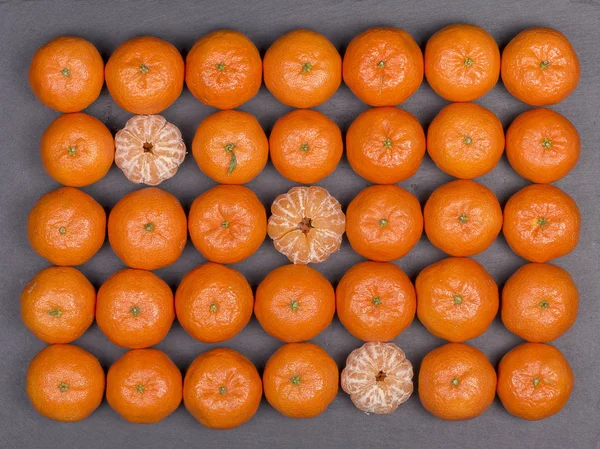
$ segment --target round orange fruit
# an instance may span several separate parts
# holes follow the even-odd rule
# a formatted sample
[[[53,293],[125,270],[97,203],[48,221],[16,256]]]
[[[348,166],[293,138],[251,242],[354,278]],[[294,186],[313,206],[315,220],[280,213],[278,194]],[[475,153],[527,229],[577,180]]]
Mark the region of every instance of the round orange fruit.
[[[390,263],[385,263],[368,261],[354,265],[343,276],[336,288],[336,308],[338,317],[346,329],[356,338],[366,341],[386,341],[393,340],[410,325],[414,318],[417,305],[415,290],[408,276],[398,267]]]
[[[104,83],[104,63],[100,54],[93,44],[82,38],[70,36],[63,36],[52,40],[37,50],[33,57],[29,70],[29,82],[32,90],[40,102],[46,106],[63,113],[78,112],[88,107],[98,98]]]
[[[166,109],[178,98],[182,91],[184,79],[184,61],[178,50],[170,42],[151,36],[143,36],[128,40],[117,47],[110,57],[106,65],[105,74],[107,87],[114,101],[123,109],[134,114],[156,114]]]
[[[181,254],[187,241],[186,218],[185,213],[178,200],[172,195],[158,188],[149,187],[129,193],[120,200],[110,212],[108,223],[108,233],[110,244],[117,255],[128,267],[149,270],[155,270],[169,265],[175,262]]]
[[[502,291],[502,303],[501,314],[503,322],[507,329],[524,339],[533,342],[547,342],[558,338],[573,326],[577,316],[579,300],[578,290],[573,280],[567,271],[555,265],[547,264],[530,263],[523,266],[509,278]]]
[[[498,163],[504,150],[505,138],[502,124],[496,115],[487,109],[474,103],[453,103],[443,108],[430,124],[427,134],[427,150],[434,163],[444,172],[461,179],[469,179],[481,176],[491,171]]]
[[[426,79],[434,91],[444,99],[454,102],[463,102],[472,101],[484,95],[494,87],[499,79],[501,59],[498,45],[492,36],[486,31],[478,26],[466,24],[454,24],[445,27],[434,34],[427,42],[424,55],[424,67]]]
[[[276,121],[270,133],[269,141],[271,161],[279,173],[289,180],[303,184],[314,184],[333,173],[342,157],[343,149],[343,143],[341,131],[337,125],[325,115],[317,111],[300,109],[288,113]]]
[[[21,317],[26,327],[37,337],[47,343],[68,343],[80,337],[89,327],[93,322],[95,314],[96,292],[93,286],[81,272],[71,267],[49,267],[40,271],[24,288],[20,296]]]
[[[499,306],[499,296],[497,284],[489,273],[477,261],[467,258],[448,258],[428,266],[420,272],[416,279],[415,285],[417,297],[417,314],[421,323],[434,335],[452,342],[462,342],[477,337],[485,332],[489,327],[497,314]]]
[[[511,197],[505,205],[503,232],[508,244],[515,253],[527,260],[533,262],[543,263],[570,253],[577,245],[579,241],[581,222],[581,217],[578,206],[570,196],[558,188],[550,185],[540,184],[534,184],[525,187]]]
[[[267,88],[281,103],[297,108],[308,108],[320,105],[326,101],[336,92],[340,85],[342,76],[342,59],[334,45],[323,35],[310,30],[300,29],[289,32],[277,39],[269,48],[265,54],[263,61],[264,81]]]
[[[219,185],[208,190],[194,200],[190,209],[188,226],[191,239],[197,250],[207,259],[214,262],[230,264],[239,262],[249,257],[256,252],[264,240],[266,235],[267,222],[265,208],[252,190],[242,186],[226,185]]]
[[[345,83],[358,98],[365,103],[372,106],[393,106],[404,102],[418,89],[422,82],[424,70],[423,57],[421,50],[412,37],[405,31],[397,28],[371,28],[353,38],[346,49],[343,61],[343,78]]]
[[[456,257],[461,257],[475,255],[487,249],[497,237],[502,227],[503,220],[502,209],[494,193],[486,187],[471,180],[457,180],[443,185],[435,190],[427,201],[424,208],[424,224],[426,235],[432,244],[446,253]]]
[[[149,424],[158,422],[165,418],[177,409],[182,400],[182,375],[178,368],[164,352],[154,349],[134,349],[126,353],[110,366],[106,381],[106,397],[109,404],[116,412],[129,422]]]
[[[409,178],[417,172],[425,153],[426,145],[425,134],[422,127],[416,118],[409,112],[393,107],[382,107],[369,109],[360,114],[349,127],[346,136],[346,154],[349,162],[354,171],[362,177],[371,182],[379,184],[396,184]]]
[[[233,109],[253,98],[258,92],[262,82],[262,61],[257,48],[245,35],[239,32],[230,30],[218,30],[203,37],[196,42],[187,55],[185,77],[186,84],[193,96],[203,103],[219,109]]]
[[[231,110],[216,112],[204,119],[197,128],[192,145],[192,151],[195,159],[201,171],[215,181],[222,184],[244,184],[255,178],[263,169],[267,163],[269,151],[269,142],[262,128],[256,118],[247,112]]]
[[[567,175],[576,166],[580,153],[580,138],[576,128],[568,119],[556,112],[546,108],[537,108],[522,113],[511,123],[506,133],[506,154],[511,165],[516,172],[523,177],[535,183],[552,183]]]
[[[265,331],[272,336],[286,342],[298,342],[312,339],[326,328],[332,321],[335,311],[335,292],[330,282],[318,271],[305,265],[298,265],[290,264],[276,268],[267,275],[259,285],[256,291],[256,300],[254,306],[254,312],[257,319]]]
[[[313,343],[288,343],[279,348],[268,360],[263,373],[263,381],[265,396],[270,405],[285,416],[293,418],[312,418],[322,413],[336,397],[338,391],[339,373],[336,363],[323,349]]]
[[[205,426],[209,428],[222,429],[230,429],[241,425],[249,420],[255,415],[262,398],[262,382],[257,370],[250,360],[234,350],[223,348],[217,348],[200,355],[193,361],[186,372],[183,389],[183,398],[185,406],[192,416]]]
[[[248,282],[240,272],[226,266],[214,263],[207,263],[197,267],[186,274],[179,285],[175,295],[175,307],[177,318],[182,327],[193,337],[198,340],[207,343],[220,342],[231,338],[238,334],[248,323],[252,315],[254,300],[253,292]]]
[[[48,193],[41,197],[29,213],[27,226],[29,242],[34,250],[53,264],[62,266],[79,265],[88,261],[103,245],[106,233],[106,213],[100,204],[87,194],[75,188],[69,187],[63,187]]]
[[[96,307],[96,319],[98,326],[110,341],[119,346],[130,348],[143,348],[155,345],[162,341],[170,329],[175,317],[173,294],[169,286],[159,277],[148,271],[133,269],[124,269],[114,274],[102,284],[98,292]]]
[[[390,261],[403,257],[414,247],[421,237],[423,226],[423,218],[420,204],[416,197],[401,187],[393,185],[375,185],[364,189],[352,200],[347,209],[346,232],[349,241],[354,251],[366,258],[376,261]]]
[[[580,68],[578,56],[568,39],[561,33],[554,29],[538,27],[526,29],[513,38],[506,46],[502,53],[501,76],[506,89],[518,99],[532,106],[540,106],[558,103],[566,98],[575,90],[580,78]]]

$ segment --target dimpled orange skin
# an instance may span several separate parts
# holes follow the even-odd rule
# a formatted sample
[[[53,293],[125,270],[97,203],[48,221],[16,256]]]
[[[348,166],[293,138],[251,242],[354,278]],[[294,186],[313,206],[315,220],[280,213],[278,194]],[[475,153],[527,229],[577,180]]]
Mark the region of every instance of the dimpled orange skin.
[[[393,106],[404,102],[418,89],[422,82],[424,70],[423,57],[421,50],[412,37],[405,31],[397,28],[371,28],[353,38],[349,44],[344,55],[343,66],[343,78],[345,83],[360,100],[371,106]]]
[[[343,141],[341,132],[338,126],[325,115],[317,111],[300,109],[288,113],[277,120],[271,131],[269,139],[271,161],[280,174],[292,181],[303,184],[313,184],[330,175],[336,168],[343,154]]]
[[[452,342],[462,342],[477,337],[485,332],[489,327],[497,314],[499,306],[499,296],[497,284],[492,277],[481,264],[472,259],[466,258],[447,258],[428,266],[420,272],[416,279],[415,284],[417,299],[417,314],[422,324],[434,335]]]
[[[334,315],[336,299],[334,290],[331,284],[322,274],[306,265],[289,264],[276,268],[267,275],[257,288],[254,309],[255,316],[265,331],[272,336],[286,342],[298,342],[312,339],[330,325]]]
[[[531,342],[545,342],[555,340],[565,333],[575,322],[578,310],[579,296],[577,288],[573,280],[567,271],[555,265],[531,263],[523,266],[509,278],[502,291],[502,303],[501,314],[503,322],[507,329],[524,339]]]
[[[285,416],[293,418],[313,418],[324,412],[337,395],[339,380],[339,372],[335,361],[321,348],[313,343],[289,343],[279,348],[268,360],[263,373],[263,385],[266,398],[270,405]]]
[[[579,60],[575,51],[571,44],[563,34],[556,30],[548,28],[530,28],[521,32],[510,41],[504,49],[502,55],[501,74],[503,82],[507,90],[518,99],[532,106],[543,106],[557,103],[567,98],[576,89],[580,76],[580,69]]]
[[[98,97],[104,83],[104,63],[100,54],[93,44],[83,38],[68,36],[63,36],[52,40],[37,50],[33,57],[29,70],[29,82],[32,90],[40,102],[46,106],[63,113],[77,112],[89,107]]]
[[[45,347],[30,362],[26,378],[26,391],[33,406],[43,417],[64,422],[74,422],[83,420],[91,414],[101,403],[104,395],[105,385],[105,374],[98,360],[90,353],[76,346],[67,344],[58,344]]]
[[[256,252],[266,237],[267,223],[265,208],[252,190],[242,186],[220,185],[210,189],[195,199],[190,209],[188,226],[191,239],[197,250],[207,259],[214,262],[228,264],[240,262]]]
[[[577,204],[570,196],[558,188],[550,185],[540,184],[534,184],[525,187],[511,197],[505,205],[503,232],[508,244],[515,253],[527,260],[532,262],[543,263],[570,253],[577,245],[579,241],[581,222],[581,217]]]
[[[324,36],[316,32],[304,29],[300,29],[289,32],[277,39],[265,53],[263,61],[264,82],[267,88],[281,103],[297,108],[308,108],[320,105],[328,100],[337,90],[341,84],[342,74],[342,59],[334,45]]]
[[[347,330],[358,339],[365,341],[386,341],[393,340],[410,325],[414,318],[417,305],[415,290],[410,280],[400,268],[390,263],[373,262],[369,261],[354,265],[343,276],[336,288],[336,308],[338,317]]]
[[[469,420],[481,415],[492,403],[495,396],[497,381],[496,373],[493,366],[482,352],[475,348],[462,343],[448,343],[429,352],[422,361],[419,373],[418,382],[419,397],[424,408],[437,417],[444,420]]]
[[[230,30],[219,30],[204,36],[196,42],[189,52],[186,58],[186,84],[191,93],[201,102],[219,109],[233,109],[253,98],[258,92],[262,82],[262,62],[258,49],[245,35],[239,32]]]
[[[491,190],[482,185],[470,180],[457,180],[443,185],[437,188],[426,202],[424,209],[424,224],[426,235],[432,244],[451,256],[462,257],[478,254],[488,248],[497,237],[502,227],[503,219],[502,210],[497,198]]]
[[[195,159],[201,171],[215,181],[222,184],[244,184],[255,178],[264,168],[267,162],[269,153],[269,142],[261,126],[254,116],[246,112],[232,110],[218,112],[207,117],[201,122],[196,131],[192,144],[192,151]]]
[[[217,348],[204,353],[197,357],[188,368],[184,379],[183,398],[185,406],[192,416],[205,426],[209,428],[220,429],[230,429],[241,425],[251,419],[258,409],[262,396],[263,389],[260,376],[253,363],[241,354],[233,350],[224,348]]]
[[[423,229],[423,218],[420,204],[416,197],[401,187],[393,185],[375,185],[364,189],[352,200],[347,209],[346,220],[346,234],[353,249],[362,256],[375,261],[391,261],[402,257],[408,253],[420,239]]]
[[[40,146],[42,163],[48,174],[55,180],[64,185],[75,187],[85,186],[97,182],[106,175],[113,163],[115,152],[113,136],[106,126],[99,120],[89,115],[83,113],[64,114],[55,119],[43,133]]]
[[[98,326],[111,342],[122,347],[133,348],[143,348],[155,345],[162,341],[170,329],[175,317],[175,311],[172,292],[168,284],[151,272],[137,269],[125,269],[115,273],[103,283],[98,292],[96,307],[96,319]]]
[[[491,171],[498,163],[504,150],[505,138],[502,124],[496,115],[486,108],[473,103],[452,103],[443,108],[430,124],[427,134],[427,150],[434,163],[444,172],[461,179],[469,179],[481,176]]]
[[[20,296],[21,317],[26,327],[37,337],[47,343],[68,343],[80,337],[89,327],[93,322],[95,313],[96,293],[95,289],[83,274],[74,268],[68,267],[49,267],[40,271],[24,288]]]
[[[567,175],[577,164],[580,154],[580,136],[575,127],[567,118],[556,112],[545,108],[538,108],[526,111],[518,116],[510,125],[506,133],[506,155],[513,169],[521,176],[535,183],[552,183]]]
[[[178,50],[170,42],[151,36],[144,36],[131,39],[119,45],[110,57],[106,65],[105,74],[107,87],[114,101],[123,109],[134,114],[157,114],[170,106],[182,93],[184,78],[184,61]]]
[[[109,404],[116,412],[129,422],[150,424],[158,422],[165,418],[177,409],[182,400],[182,375],[179,369],[164,352],[154,349],[135,349],[127,352],[111,365],[108,371],[106,387],[106,397]]]
[[[542,343],[524,343],[510,350],[501,360],[498,367],[498,381],[497,392],[500,400],[508,412],[520,418],[533,421],[547,418],[560,412],[567,402],[571,394],[574,383],[574,377],[572,369],[563,354],[553,346]]]
[[[396,184],[409,178],[417,172],[425,153],[426,145],[425,134],[422,127],[416,118],[408,112],[394,107],[369,108],[359,115],[350,126],[346,134],[346,152],[348,160],[354,171],[362,177],[371,182],[378,184]]]
[[[131,268],[154,270],[167,266],[175,262],[180,256],[185,246],[187,239],[186,218],[185,213],[178,200],[172,195],[158,188],[148,187],[129,193],[120,200],[110,212],[108,223],[108,232],[109,240],[113,250],[122,261]]]
[[[73,266],[85,263],[101,248],[104,242],[106,233],[106,213],[100,204],[87,194],[75,188],[69,187],[63,187],[48,193],[41,197],[29,213],[28,222],[28,236],[31,247],[40,255],[55,265],[64,266]]]
[[[452,24],[438,31],[427,42],[424,55],[424,67],[426,79],[434,91],[443,98],[449,101],[456,102],[472,101],[484,95],[494,87],[499,79],[501,59],[498,45],[492,36],[486,31],[478,26],[466,24]]]
[[[182,327],[194,338],[205,343],[211,343],[220,342],[231,338],[238,334],[248,323],[252,315],[254,300],[253,292],[248,282],[241,273],[231,268],[215,263],[207,263],[197,267],[186,274],[179,285],[175,295],[175,306],[177,318]]]

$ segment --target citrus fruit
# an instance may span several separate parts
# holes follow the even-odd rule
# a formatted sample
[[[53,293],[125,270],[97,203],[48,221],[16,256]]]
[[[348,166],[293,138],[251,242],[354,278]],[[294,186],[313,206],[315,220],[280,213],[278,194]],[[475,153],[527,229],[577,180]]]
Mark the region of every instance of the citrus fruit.
[[[577,130],[569,120],[560,114],[544,107],[525,111],[513,121],[506,132],[506,154],[511,165],[516,172],[523,177],[535,183],[551,183],[560,179],[569,173],[577,163],[580,153],[580,138]]]
[[[425,76],[429,84],[436,93],[448,101],[457,102],[472,101],[484,95],[494,87],[499,79],[501,59],[499,48],[493,37],[486,31],[478,26],[466,24],[454,24],[445,27],[434,34],[427,42],[424,55]]]
[[[175,175],[186,154],[186,147],[179,129],[174,124],[167,122],[161,115],[137,115],[128,120],[124,128],[118,131],[115,136],[115,163],[132,183],[140,183],[155,186]]]
[[[256,252],[264,240],[266,235],[267,221],[265,208],[252,190],[242,186],[228,185],[220,185],[210,189],[195,199],[190,209],[188,226],[191,239],[197,250],[207,259],[214,262],[230,264],[242,261]]]
[[[104,395],[105,383],[105,377],[103,369],[97,359],[90,353],[76,346],[67,344],[57,344],[48,346],[41,350],[29,364],[26,379],[26,390],[33,407],[43,416],[54,420],[66,422],[74,422],[82,420],[89,416],[101,403]]]
[[[214,263],[207,263],[197,267],[186,274],[179,285],[175,295],[175,307],[178,321],[181,325],[191,336],[200,341],[210,343],[220,342],[236,336],[247,324],[251,317],[254,304],[254,298],[252,290],[248,282],[241,273],[231,268]]]
[[[496,373],[493,366],[482,352],[477,349],[462,343],[448,343],[429,352],[422,361],[419,373],[418,382],[419,397],[424,408],[437,417],[446,420],[465,420],[472,419],[482,414],[493,402],[495,395],[497,380]]]
[[[408,33],[398,28],[371,28],[353,38],[346,49],[343,61],[343,78],[345,83],[358,98],[365,103],[372,106],[391,106],[402,103],[406,100],[418,89],[422,82],[424,69],[422,52],[418,45]]]
[[[115,152],[112,134],[101,121],[89,115],[82,113],[73,113],[60,116],[52,122],[42,135],[40,147],[42,163],[48,174],[55,180],[64,185],[75,187],[85,186],[97,182],[107,174],[113,162]]]
[[[185,213],[178,200],[172,195],[158,188],[148,187],[130,193],[119,200],[110,213],[108,223],[108,232],[109,240],[113,250],[122,261],[131,268],[154,270],[167,266],[175,262],[181,254],[187,241],[186,218]]]
[[[297,264],[319,263],[328,259],[331,254],[340,248],[345,227],[346,220],[340,204],[326,189],[316,186],[308,187],[294,187],[284,194],[278,196],[271,206],[271,215],[268,222],[268,235],[273,241],[276,250],[288,257],[291,262]]]
[[[105,74],[107,87],[115,103],[123,109],[134,114],[157,114],[170,106],[178,98],[182,91],[184,79],[184,61],[178,50],[170,42],[151,36],[144,36],[131,39],[119,45],[110,57],[106,65]]]
[[[452,342],[461,342],[477,337],[485,332],[489,327],[497,314],[499,306],[499,297],[497,284],[483,266],[473,259],[465,258],[448,258],[428,266],[418,274],[415,284],[417,299],[417,314],[419,319],[429,332],[436,336]]]
[[[407,401],[413,392],[413,366],[399,347],[392,343],[369,342],[351,352],[346,361],[346,365],[341,374],[341,386],[344,391],[349,394],[354,405],[360,410],[366,413],[387,414],[394,412],[399,405]]]
[[[285,416],[293,418],[312,418],[322,413],[334,399],[338,391],[338,381],[339,373],[335,361],[321,348],[313,343],[288,343],[279,348],[268,360],[263,373],[263,381],[265,396],[270,405]]]
[[[518,99],[533,106],[541,106],[557,103],[568,97],[577,86],[580,76],[580,69],[579,60],[575,51],[571,44],[565,36],[557,30],[539,27],[526,29],[513,38],[506,46],[502,53],[501,73],[503,82],[507,90]]]
[[[533,342],[545,342],[559,338],[562,334],[572,327],[577,317],[579,298],[578,289],[567,271],[555,265],[531,263],[523,266],[509,278],[502,291],[502,303],[501,314],[503,322],[507,329],[524,339]]]
[[[40,255],[55,265],[65,266],[82,264],[86,262],[100,249],[104,242],[106,233],[106,215],[104,209],[89,195],[75,188],[69,187],[63,187],[43,195],[30,211],[27,224],[29,241],[33,249]]]
[[[255,178],[263,169],[267,162],[269,151],[268,139],[256,118],[247,112],[229,110],[215,113],[204,119],[197,128],[192,145],[192,152],[197,163],[202,172],[218,183],[227,184],[244,184]]]
[[[76,112],[83,110],[93,103],[98,97],[104,83],[104,64],[100,54],[93,44],[82,38],[70,36],[62,36],[52,40],[37,50],[33,57],[29,70],[29,82],[32,90],[40,102],[46,106],[63,113]]]
[[[401,187],[393,185],[376,185],[365,188],[352,200],[347,209],[346,233],[349,241],[354,251],[366,258],[377,261],[389,261],[400,258],[407,254],[420,239],[423,228],[423,218],[419,201],[410,193]]]
[[[279,173],[289,180],[303,184],[313,184],[330,175],[336,168],[342,156],[343,150],[343,143],[341,131],[337,125],[325,115],[317,111],[300,109],[288,113],[276,121],[271,131],[269,139],[271,161]]]
[[[393,264],[367,261],[354,265],[343,276],[336,288],[336,308],[338,317],[347,330],[358,339],[366,341],[388,341],[394,339],[412,323],[417,305],[415,290],[409,278],[400,268]]]
[[[26,327],[37,337],[47,343],[68,343],[80,337],[87,330],[94,320],[96,297],[96,292],[93,286],[81,272],[72,267],[49,267],[40,271],[24,288],[20,296],[21,317]]]
[[[528,420],[538,420],[547,418],[560,412],[569,399],[573,388],[574,380],[573,372],[567,360],[559,350],[552,346],[542,343],[524,343],[510,350],[502,359],[498,367],[498,383],[497,392],[500,400],[507,411],[515,416]]]
[[[440,186],[431,195],[424,206],[424,224],[426,235],[432,244],[446,253],[453,256],[460,257],[475,255],[487,249],[497,237],[502,227],[503,217],[501,207],[494,193],[486,187],[471,180],[457,180]]]
[[[133,348],[145,348],[159,343],[167,334],[174,320],[175,314],[173,298],[173,294],[169,286],[159,277],[148,271],[133,269],[125,269],[117,272],[104,282],[98,292],[96,307],[96,319],[98,326],[111,342],[122,347]]]
[[[505,205],[503,232],[508,244],[515,253],[529,261],[543,263],[571,252],[576,246],[579,240],[581,221],[580,213],[576,203],[571,197],[557,187],[543,184],[534,184],[525,187],[511,197]]]
[[[371,182],[379,184],[394,184],[406,180],[417,172],[425,153],[426,145],[425,134],[422,127],[416,118],[408,112],[394,107],[369,108],[359,115],[349,127],[346,136],[346,154],[349,162],[354,171],[362,177]]]
[[[109,405],[120,415],[129,422],[138,423],[156,423],[165,418],[177,409],[182,400],[182,375],[177,367],[164,352],[154,349],[135,349],[127,352],[111,365],[108,371],[106,382],[106,395]]]
[[[308,108],[320,105],[329,99],[337,90],[341,82],[342,74],[342,59],[334,45],[323,35],[310,30],[300,29],[289,32],[277,39],[269,48],[264,56],[263,63],[264,81],[267,88],[281,103],[298,108]]]
[[[262,80],[262,63],[260,55],[255,45],[242,33],[230,30],[218,30],[207,35],[198,40],[190,50],[186,58],[186,71],[185,76],[186,84],[191,93],[202,103],[221,109],[233,109],[253,98],[259,90]]]
[[[257,288],[254,309],[255,316],[265,331],[272,336],[286,342],[296,342],[310,340],[323,331],[332,321],[335,311],[335,293],[331,284],[324,276],[314,269],[304,265],[289,264],[276,268],[267,275]]]
[[[258,409],[262,396],[262,386],[261,379],[255,367],[250,360],[234,350],[223,348],[217,348],[204,353],[197,357],[188,368],[185,376],[183,390],[183,400],[188,411],[201,423],[206,427],[220,429],[229,429],[239,426],[252,418]]]
[[[458,178],[469,179],[481,176],[491,171],[498,163],[504,150],[505,140],[502,123],[490,110],[473,103],[452,103],[443,108],[430,124],[427,135],[427,151],[434,162],[442,171]]]

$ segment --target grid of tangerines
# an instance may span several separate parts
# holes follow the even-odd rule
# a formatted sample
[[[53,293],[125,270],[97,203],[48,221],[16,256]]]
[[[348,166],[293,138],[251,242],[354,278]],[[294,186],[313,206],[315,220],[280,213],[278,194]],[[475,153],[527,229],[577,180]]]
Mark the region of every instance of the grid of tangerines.
[[[107,225],[111,247],[129,268],[113,275],[97,292],[74,267],[91,258],[104,242],[106,218],[102,209],[90,196],[70,186],[44,195],[30,213],[28,228],[32,248],[58,266],[41,271],[22,291],[22,313],[25,324],[41,339],[52,344],[37,355],[28,370],[27,389],[34,407],[45,416],[66,422],[85,418],[101,403],[105,388],[104,372],[93,355],[68,343],[80,336],[95,319],[111,341],[126,348],[146,348],[159,342],[167,333],[176,315],[185,330],[203,342],[223,341],[241,331],[254,311],[264,330],[287,343],[269,359],[262,380],[252,363],[236,351],[219,349],[202,354],[191,365],[182,384],[181,373],[163,352],[150,349],[133,349],[109,368],[106,394],[111,407],[132,422],[156,422],[171,413],[181,403],[206,427],[229,428],[242,424],[256,412],[263,390],[270,404],[289,417],[312,417],[325,410],[338,391],[338,367],[319,346],[305,343],[329,325],[335,312],[353,336],[368,342],[349,356],[341,384],[359,410],[389,414],[412,394],[412,365],[391,341],[417,316],[430,332],[451,342],[427,354],[419,372],[419,396],[426,409],[442,419],[470,419],[484,412],[497,392],[508,411],[525,419],[541,419],[561,411],[572,390],[572,371],[563,355],[545,342],[559,337],[576,321],[578,292],[567,271],[544,262],[569,253],[578,242],[580,219],[577,206],[567,194],[548,184],[568,174],[579,158],[579,138],[573,124],[552,110],[541,108],[525,112],[504,132],[494,113],[470,102],[492,89],[501,74],[508,91],[533,107],[560,102],[576,88],[579,77],[578,58],[565,36],[555,30],[536,28],[523,31],[508,44],[501,57],[497,44],[485,30],[471,25],[451,25],[439,31],[427,43],[424,59],[417,44],[402,29],[367,29],[350,42],[343,59],[322,34],[300,29],[278,39],[261,59],[255,46],[241,33],[220,30],[197,41],[185,60],[171,44],[153,37],[135,38],[118,47],[105,66],[92,44],[80,38],[57,38],[36,52],[30,71],[31,86],[42,103],[67,114],[58,118],[42,137],[42,159],[49,174],[64,185],[77,187],[98,181],[112,165],[113,144],[98,121],[78,112],[96,99],[105,80],[116,103],[135,115],[115,137],[116,163],[133,182],[155,185],[174,175],[186,152],[178,129],[157,115],[180,95],[184,81],[198,100],[223,110],[202,121],[191,148],[202,172],[223,184],[204,193],[193,203],[188,221],[177,199],[162,190],[147,187],[125,196],[111,212]],[[333,172],[343,153],[340,129],[323,114],[306,109],[325,102],[338,88],[342,78],[355,95],[374,108],[362,113],[348,129],[345,149],[352,169],[376,185],[364,189],[343,213],[339,202],[321,187],[296,187],[274,201],[268,224],[263,206],[249,189],[241,187],[264,168],[269,153],[278,172],[301,184],[312,184]],[[528,341],[509,352],[500,363],[498,374],[480,351],[462,343],[483,333],[499,311],[498,287],[485,269],[469,257],[486,249],[502,230],[512,250],[531,262],[513,275],[502,291],[502,318],[507,328]],[[253,254],[267,234],[292,263],[272,271],[256,290],[256,301],[242,274],[221,264],[234,263]],[[513,195],[503,212],[493,192],[470,179],[493,170],[505,148],[510,162],[518,173],[535,183]],[[263,81],[283,104],[299,108],[277,121],[268,140],[254,117],[232,109],[254,96]],[[426,150],[440,169],[460,179],[436,188],[423,209],[412,195],[395,184],[415,174]],[[439,95],[452,102],[437,115],[426,134],[414,116],[395,107],[417,90],[424,76]],[[420,237],[424,226],[428,240],[451,256],[422,270],[414,286],[402,270],[388,262],[406,255]],[[305,264],[321,262],[339,248],[344,231],[354,251],[371,260],[350,268],[335,290],[323,276]],[[185,275],[176,293],[150,271],[176,261],[187,239],[187,226],[194,245],[210,261]],[[60,140],[77,132],[89,140],[88,161],[76,162],[79,148]],[[150,391],[138,372],[150,369],[168,392]],[[228,305],[207,293],[215,287],[234,301]],[[155,311],[155,320],[138,326],[147,305]],[[73,388],[70,382],[86,384],[74,398],[63,399]],[[243,390],[244,400],[228,399],[231,387]],[[141,247],[138,242],[159,231],[163,237]],[[236,386],[226,378],[233,370],[243,386]],[[143,305],[131,303],[131,294],[143,296]],[[300,299],[286,294],[291,288],[303,292]],[[76,313],[64,302],[65,288]],[[227,234],[233,230],[244,237],[237,241]],[[223,145],[235,133],[240,140]],[[72,229],[78,219],[84,230]]]

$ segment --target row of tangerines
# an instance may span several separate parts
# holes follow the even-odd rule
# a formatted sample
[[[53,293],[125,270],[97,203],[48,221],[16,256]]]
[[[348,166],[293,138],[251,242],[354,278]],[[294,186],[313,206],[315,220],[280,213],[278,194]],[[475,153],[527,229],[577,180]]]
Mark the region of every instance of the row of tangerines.
[[[299,108],[314,107],[328,100],[336,91],[343,80],[357,97],[372,107],[401,104],[420,87],[424,74],[432,88],[442,97],[451,101],[471,101],[487,93],[497,82],[501,73],[505,87],[516,97],[532,105],[546,105],[562,101],[577,87],[580,74],[578,57],[566,37],[556,30],[534,27],[521,32],[506,46],[501,56],[497,43],[489,33],[477,26],[458,24],[449,26],[434,34],[427,43],[424,56],[415,40],[405,31],[395,28],[372,28],[356,36],[348,45],[343,60],[335,47],[325,36],[309,30],[294,30],[277,39],[266,52],[262,61],[256,46],[244,35],[235,31],[223,30],[210,33],[196,42],[187,55],[185,63],[180,53],[172,44],[154,37],[138,37],[121,44],[110,57],[105,67],[99,52],[89,41],[74,37],[61,37],[51,41],[36,52],[29,73],[32,89],[43,104],[62,112],[77,112],[87,107],[98,97],[105,80],[110,94],[120,107],[135,114],[156,114],[170,106],[180,95],[185,81],[192,94],[203,103],[222,109],[231,109],[239,106],[257,94],[263,79],[268,90],[282,103]]]

